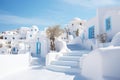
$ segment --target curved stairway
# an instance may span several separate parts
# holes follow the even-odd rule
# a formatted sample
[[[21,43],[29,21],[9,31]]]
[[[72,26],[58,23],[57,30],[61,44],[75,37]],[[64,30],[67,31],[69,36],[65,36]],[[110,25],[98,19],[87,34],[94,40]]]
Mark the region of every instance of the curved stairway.
[[[80,50],[74,50],[70,52],[65,54],[57,59],[56,61],[52,61],[50,65],[46,66],[47,69],[54,71],[62,72],[67,73],[80,73],[80,66],[79,68],[80,64],[80,58],[83,54],[87,54],[91,51],[87,50],[82,50],[78,49]],[[70,48],[74,49],[76,46],[69,45],[73,47]]]

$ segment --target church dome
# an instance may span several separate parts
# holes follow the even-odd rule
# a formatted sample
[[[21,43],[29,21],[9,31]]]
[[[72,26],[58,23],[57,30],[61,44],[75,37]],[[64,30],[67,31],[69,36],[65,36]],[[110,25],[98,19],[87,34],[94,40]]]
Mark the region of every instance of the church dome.
[[[77,17],[76,17],[72,20],[75,21],[81,21],[81,19]]]
[[[80,23],[82,20],[80,18],[76,17],[75,18],[74,17],[70,23]]]

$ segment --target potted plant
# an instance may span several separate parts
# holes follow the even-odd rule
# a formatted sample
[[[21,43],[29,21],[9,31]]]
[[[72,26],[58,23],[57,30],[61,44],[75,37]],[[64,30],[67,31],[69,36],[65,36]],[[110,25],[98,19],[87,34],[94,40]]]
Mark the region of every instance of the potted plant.
[[[104,33],[97,35],[97,39],[98,41],[101,45],[100,46],[104,47],[105,45],[104,44],[106,43],[107,39],[107,33]]]

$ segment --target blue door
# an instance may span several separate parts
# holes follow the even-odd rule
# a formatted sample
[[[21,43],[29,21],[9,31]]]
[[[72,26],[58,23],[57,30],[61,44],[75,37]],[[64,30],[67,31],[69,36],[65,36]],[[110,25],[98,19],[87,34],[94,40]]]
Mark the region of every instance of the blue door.
[[[12,54],[18,54],[18,49],[15,47],[13,47],[12,50]]]
[[[38,40],[38,42],[36,42],[36,53],[37,55],[41,53],[41,44]]]

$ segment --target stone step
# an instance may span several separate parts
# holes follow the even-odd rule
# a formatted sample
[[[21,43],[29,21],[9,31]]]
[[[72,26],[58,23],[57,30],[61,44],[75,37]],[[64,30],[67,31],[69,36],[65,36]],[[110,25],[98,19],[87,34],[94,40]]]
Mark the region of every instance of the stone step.
[[[80,50],[82,51],[74,51],[67,53],[63,54],[66,56],[66,55],[71,56],[82,56],[83,54],[87,54],[91,51],[84,50]]]
[[[68,44],[67,46],[70,50],[74,51],[75,50],[83,50],[84,49],[81,45],[77,44]]]
[[[51,64],[54,65],[56,65],[67,66],[74,67],[79,67],[79,62],[77,61],[52,61]]]
[[[30,65],[32,66],[35,65],[40,65],[40,59],[36,57],[32,58],[31,59]]]
[[[54,71],[59,72],[72,73],[80,73],[80,69],[78,68],[72,68],[68,66],[60,66],[56,65],[58,66],[54,65],[49,65],[45,67],[47,68],[46,69]]]
[[[80,57],[78,56],[63,56],[61,57],[57,60],[64,61],[79,61],[80,59]]]

